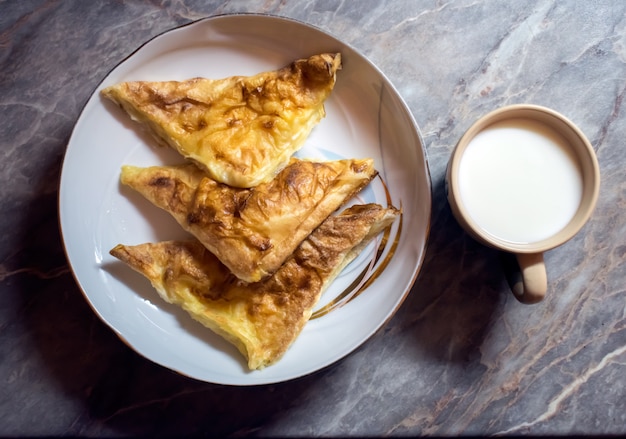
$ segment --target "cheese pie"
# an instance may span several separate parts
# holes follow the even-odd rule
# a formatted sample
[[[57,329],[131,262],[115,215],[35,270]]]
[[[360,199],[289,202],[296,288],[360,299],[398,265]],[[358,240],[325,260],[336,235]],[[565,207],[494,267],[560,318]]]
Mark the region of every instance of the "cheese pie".
[[[313,129],[325,115],[324,103],[334,88],[337,72],[341,67],[340,53],[324,53],[295,61],[280,69],[249,76],[233,76],[222,79],[195,78],[184,81],[150,82],[146,81],[124,82],[104,88],[100,94],[121,106],[132,119],[140,123],[161,143],[169,145],[183,156],[196,162],[215,180],[235,187],[252,187],[272,179],[275,173],[288,163],[289,158],[301,147]]]
[[[184,229],[194,235],[206,248],[217,256],[238,278],[248,282],[255,282],[273,273],[307,236],[330,215],[368,184],[377,173],[372,159],[350,159],[318,162],[292,158],[289,164],[271,181],[250,189],[235,188],[215,181],[192,163],[174,166],[157,166],[145,168],[124,165],[121,174],[121,182],[137,191],[155,205],[170,213]]]
[[[250,370],[259,369],[273,364],[281,358],[301,332],[323,292],[349,262],[353,260],[372,239],[393,222],[400,212],[394,208],[384,208],[376,204],[353,205],[340,214],[329,217],[310,235],[273,275],[260,282],[248,283],[239,280],[211,253],[198,240],[150,243],[133,246],[117,245],[110,253],[147,278],[165,301],[182,307],[193,318],[234,344],[246,358]]]

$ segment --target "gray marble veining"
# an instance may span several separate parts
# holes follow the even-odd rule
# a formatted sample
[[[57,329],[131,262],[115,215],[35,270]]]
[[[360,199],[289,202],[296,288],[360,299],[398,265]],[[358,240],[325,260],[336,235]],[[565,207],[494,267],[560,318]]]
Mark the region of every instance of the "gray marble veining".
[[[626,3],[616,1],[534,0],[519,1],[294,1],[104,1],[0,0],[0,223],[4,229],[0,241],[0,436],[66,435],[105,436],[196,434],[281,436],[626,434],[626,247],[625,110],[622,104],[626,86]],[[421,129],[426,144],[433,185],[432,231],[425,263],[410,295],[393,319],[367,343],[340,362],[311,376],[277,385],[242,388],[213,385],[188,379],[143,359],[117,338],[92,312],[75,283],[64,256],[57,218],[58,181],[66,144],[84,103],[106,73],[148,39],[179,25],[208,16],[237,12],[260,12],[295,18],[322,28],[361,51],[387,75],[405,99]],[[498,254],[472,241],[457,225],[444,198],[443,177],[449,155],[458,138],[477,117],[502,105],[523,102],[548,106],[566,115],[585,132],[596,150],[602,174],[601,196],[591,220],[573,240],[547,253],[549,292],[545,302],[530,306],[518,304],[507,289]]]

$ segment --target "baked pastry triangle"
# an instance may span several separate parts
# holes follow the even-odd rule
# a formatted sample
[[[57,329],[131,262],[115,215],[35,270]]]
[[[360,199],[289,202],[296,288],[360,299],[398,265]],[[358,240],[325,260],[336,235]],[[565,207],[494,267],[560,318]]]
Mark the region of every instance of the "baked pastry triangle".
[[[270,180],[279,169],[286,165],[290,157],[301,147],[313,128],[325,115],[324,103],[335,86],[336,73],[341,67],[341,57],[338,53],[314,55],[307,59],[300,59],[278,70],[260,73],[253,76],[234,76],[216,80],[203,78],[196,78],[183,81],[149,82],[144,81],[119,83],[103,89],[101,94],[120,105],[134,120],[144,125],[157,140],[170,146],[205,169],[214,180],[236,187],[251,187]]]
[[[164,300],[182,307],[196,320],[233,343],[246,358],[250,369],[260,369],[278,361],[302,331],[322,293],[350,261],[380,232],[392,223],[400,212],[394,208],[384,208],[375,204],[352,206],[340,214],[331,216],[313,232],[272,276],[260,282],[246,283],[239,280],[211,253],[196,240],[140,244],[135,246],[117,245],[110,253],[146,277]]]
[[[196,166],[190,163],[184,165],[141,168],[132,166],[123,166],[121,174],[121,182],[137,191],[154,204],[170,213],[184,229],[194,235],[207,249],[213,253],[239,278],[248,282],[255,282],[273,273],[309,234],[331,214],[370,182],[377,173],[371,159],[351,159],[323,162],[317,162],[292,158],[289,164],[271,181],[250,189],[235,188],[214,181]]]

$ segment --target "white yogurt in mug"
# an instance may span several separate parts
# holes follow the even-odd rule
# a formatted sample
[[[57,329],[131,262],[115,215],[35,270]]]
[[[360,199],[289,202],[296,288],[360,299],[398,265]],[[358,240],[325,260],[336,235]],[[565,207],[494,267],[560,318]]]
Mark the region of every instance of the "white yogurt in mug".
[[[578,210],[582,198],[583,182],[581,170],[575,155],[562,136],[540,122],[527,119],[510,119],[490,125],[471,140],[463,153],[459,166],[458,180],[461,200],[469,215],[486,233],[505,241],[521,244],[538,242],[556,234],[568,224]]]

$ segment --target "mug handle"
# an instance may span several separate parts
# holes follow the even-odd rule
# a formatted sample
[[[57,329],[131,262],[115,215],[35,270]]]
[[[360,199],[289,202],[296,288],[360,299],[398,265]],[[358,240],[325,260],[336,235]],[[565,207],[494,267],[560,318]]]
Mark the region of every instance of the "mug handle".
[[[521,302],[527,304],[531,304],[539,302],[544,298],[547,291],[547,277],[543,253],[533,253],[529,254],[515,254],[519,266],[521,277],[510,286],[516,298]]]

